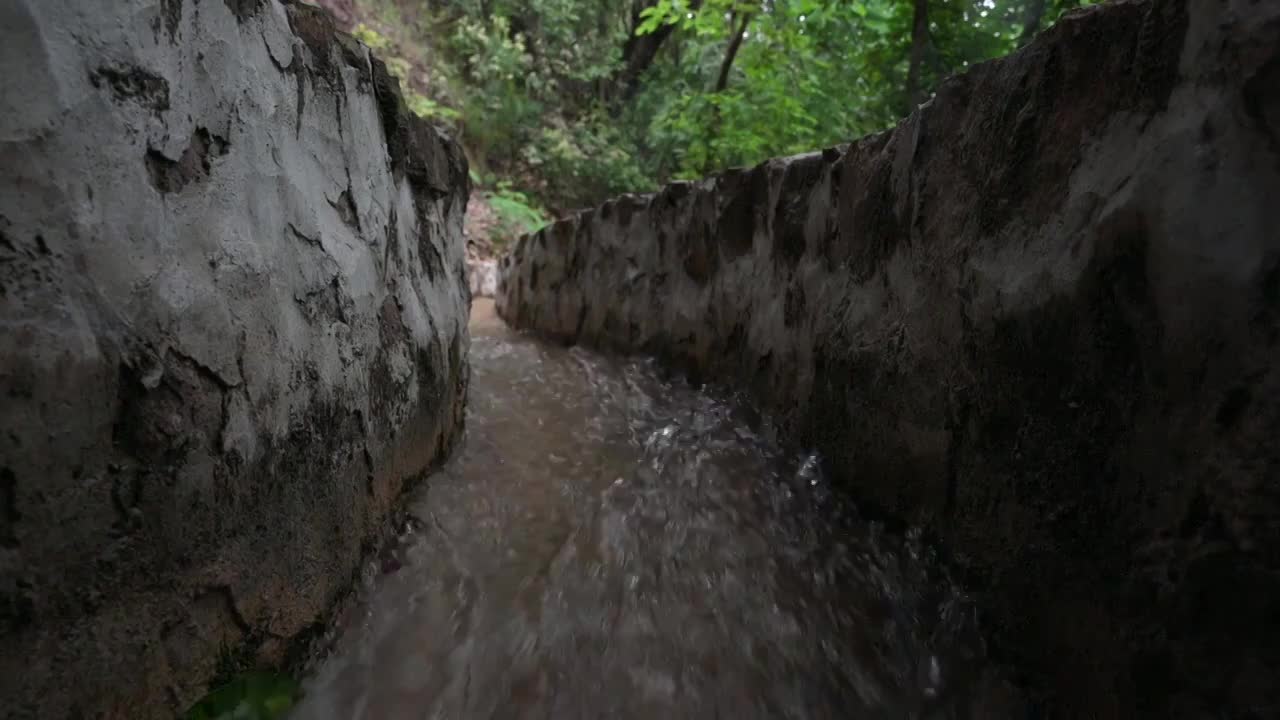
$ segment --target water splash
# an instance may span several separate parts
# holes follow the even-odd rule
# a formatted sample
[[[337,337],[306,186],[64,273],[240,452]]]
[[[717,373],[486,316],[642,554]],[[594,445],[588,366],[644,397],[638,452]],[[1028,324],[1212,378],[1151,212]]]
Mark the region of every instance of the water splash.
[[[817,455],[787,456],[748,424],[737,406],[662,378],[648,362],[617,360],[536,343],[491,326],[474,337],[467,439],[451,463],[411,505],[419,531],[405,533],[394,564],[381,567],[351,617],[335,630],[334,650],[309,679],[294,718],[680,717],[946,717],[982,651],[972,607],[917,531],[899,538],[865,521],[828,486]]]

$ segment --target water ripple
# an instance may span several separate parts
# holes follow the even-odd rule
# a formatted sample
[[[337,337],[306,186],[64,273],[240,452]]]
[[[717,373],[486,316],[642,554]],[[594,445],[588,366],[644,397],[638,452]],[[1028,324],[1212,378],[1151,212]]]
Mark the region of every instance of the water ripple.
[[[542,345],[498,328],[485,328],[473,340],[467,438],[455,457],[410,504],[416,521],[407,528],[390,572],[372,572],[358,609],[337,628],[333,650],[308,681],[296,718],[562,718],[947,717],[980,654],[973,609],[917,531],[898,538],[865,521],[828,486],[816,454],[789,456],[768,442],[735,405],[661,376],[650,362],[607,358],[586,351]]]

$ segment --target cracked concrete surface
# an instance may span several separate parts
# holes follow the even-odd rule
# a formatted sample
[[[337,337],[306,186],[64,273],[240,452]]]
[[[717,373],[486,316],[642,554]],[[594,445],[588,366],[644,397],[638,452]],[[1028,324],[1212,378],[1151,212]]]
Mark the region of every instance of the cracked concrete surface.
[[[409,117],[385,68],[316,8],[274,0],[78,2],[71,0],[16,0],[0,5],[0,67],[23,69],[0,77],[0,465],[0,689],[5,717],[173,717],[201,694],[223,655],[286,663],[293,639],[312,631],[346,590],[401,491],[445,455],[460,428],[467,378],[467,292],[461,226],[468,189],[466,163],[456,144]]]

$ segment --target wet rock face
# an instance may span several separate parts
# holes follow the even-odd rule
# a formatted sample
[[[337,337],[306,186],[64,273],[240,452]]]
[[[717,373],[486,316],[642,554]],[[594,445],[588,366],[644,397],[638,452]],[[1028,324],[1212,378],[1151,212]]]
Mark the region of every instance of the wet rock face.
[[[820,450],[836,475],[872,509],[938,529],[982,601],[992,655],[1020,676],[1032,710],[1055,717],[1264,717],[1280,712],[1277,639],[1270,633],[1280,581],[1280,274],[1280,74],[1280,7],[1273,3],[1152,1],[1111,4],[1074,13],[1015,55],[945,82],[934,100],[891,131],[817,154],[781,159],[643,197],[623,197],[525,238],[503,263],[497,309],[508,321],[571,342],[656,354],[702,378],[734,384],[780,418],[793,442]]]
[[[467,380],[467,294],[461,226],[468,189],[466,163],[457,145],[409,117],[385,68],[316,8],[267,0],[85,4],[68,0],[15,0],[0,10],[0,84],[0,448],[0,692],[6,717],[172,717],[196,699],[216,672],[240,661],[279,662],[342,595],[400,492],[448,452],[460,426]]]

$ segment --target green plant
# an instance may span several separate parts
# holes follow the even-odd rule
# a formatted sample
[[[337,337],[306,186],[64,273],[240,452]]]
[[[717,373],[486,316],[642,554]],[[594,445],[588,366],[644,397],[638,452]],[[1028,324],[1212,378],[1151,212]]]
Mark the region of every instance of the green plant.
[[[387,36],[365,23],[360,23],[353,29],[353,35],[367,46],[384,61],[390,74],[400,81],[401,94],[409,111],[422,118],[450,123],[459,119],[462,115],[459,111],[424,94],[415,87],[414,78],[415,69],[413,63],[398,52],[396,44]]]
[[[469,167],[469,177],[473,186],[477,188],[496,187],[499,181],[497,177],[494,173],[479,168],[473,164]]]
[[[1067,10],[1094,0],[607,0],[360,0],[362,7],[375,8],[376,22],[355,31],[404,80],[406,101],[416,114],[453,123],[485,188],[503,178],[514,181],[528,194],[528,207],[570,208],[592,205],[619,192],[649,190],[674,177],[699,177],[724,168],[841,143],[885,129],[926,100],[944,77],[1014,49]]]
[[[413,90],[409,89],[403,92],[406,105],[411,112],[420,117],[451,122],[460,118],[461,114],[458,110],[451,108]]]
[[[520,235],[535,232],[547,224],[548,220],[544,212],[524,193],[512,189],[504,183],[497,189],[487,193],[487,199],[497,218],[497,222],[490,239],[494,244],[500,247],[504,246],[513,238]]]
[[[362,42],[372,50],[379,54],[390,46],[390,40],[385,36],[375,29],[364,23],[360,23],[352,30],[352,35]]]
[[[239,675],[211,692],[192,707],[184,716],[184,720],[275,720],[282,717],[293,706],[300,694],[298,684],[286,676],[265,673],[252,672]]]
[[[637,158],[638,150],[629,136],[618,127],[600,119],[601,112],[588,114],[575,123],[552,122],[526,144],[522,156],[524,163],[543,181],[542,192],[561,206],[580,207],[594,204],[605,197],[625,192],[647,189],[654,184],[650,175]]]

